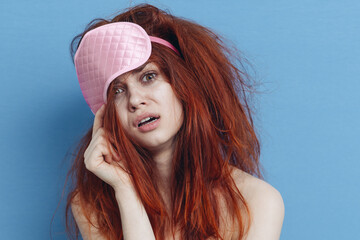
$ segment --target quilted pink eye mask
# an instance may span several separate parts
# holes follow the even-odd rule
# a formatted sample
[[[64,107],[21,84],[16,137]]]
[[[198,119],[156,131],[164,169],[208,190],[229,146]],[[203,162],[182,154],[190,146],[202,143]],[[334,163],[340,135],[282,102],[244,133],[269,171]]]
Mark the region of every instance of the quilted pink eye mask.
[[[145,63],[149,58],[151,54],[151,42],[155,42],[167,46],[179,54],[176,48],[168,42],[160,38],[149,36],[142,27],[136,24],[127,22],[118,22],[101,26],[86,33],[81,41],[74,58],[75,66],[81,90],[86,101],[94,114],[106,102],[107,96],[107,90],[111,82],[117,77],[123,74],[139,67]]]

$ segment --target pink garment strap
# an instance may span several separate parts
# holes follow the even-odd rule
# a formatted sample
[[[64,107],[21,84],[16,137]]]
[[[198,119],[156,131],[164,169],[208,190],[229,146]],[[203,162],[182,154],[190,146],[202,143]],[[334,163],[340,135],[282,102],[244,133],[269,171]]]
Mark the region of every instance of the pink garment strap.
[[[163,45],[171,49],[179,55],[180,55],[179,51],[169,42],[163,39],[157,37],[151,36],[149,36],[150,40],[153,42],[155,42]]]

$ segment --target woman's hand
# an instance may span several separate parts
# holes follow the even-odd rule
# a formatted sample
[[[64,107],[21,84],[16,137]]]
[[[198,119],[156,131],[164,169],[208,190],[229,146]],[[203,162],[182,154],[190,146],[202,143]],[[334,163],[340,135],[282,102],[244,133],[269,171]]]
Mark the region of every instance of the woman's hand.
[[[103,120],[105,105],[103,105],[97,112],[95,116],[92,134],[92,139],[84,154],[84,162],[87,169],[114,188],[115,192],[115,195],[119,208],[124,239],[130,239],[155,240],[155,238],[147,213],[132,184],[129,174],[123,170],[123,166],[122,162],[108,142],[105,136],[105,131],[103,128]],[[85,216],[81,207],[73,202],[72,207],[74,216],[84,239],[104,239],[100,234],[98,228],[94,227],[93,223],[90,224]]]
[[[84,161],[86,168],[115,189],[131,187],[131,182],[129,174],[125,172],[122,168],[123,166],[119,158],[111,146],[108,142],[105,136],[105,131],[103,128],[103,120],[105,109],[105,103],[97,112],[95,116],[93,127],[92,135],[92,139],[89,145],[84,154]]]

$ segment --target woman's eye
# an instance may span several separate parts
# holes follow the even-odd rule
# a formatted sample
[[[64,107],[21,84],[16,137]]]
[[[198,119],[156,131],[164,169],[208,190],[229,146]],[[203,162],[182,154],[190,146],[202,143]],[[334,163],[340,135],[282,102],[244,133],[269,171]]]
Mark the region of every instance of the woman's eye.
[[[124,89],[120,88],[117,88],[113,91],[115,91],[115,95],[120,94],[124,92]]]
[[[156,75],[155,73],[148,73],[146,74],[145,74],[142,80],[144,83],[149,83],[153,81],[155,79]]]

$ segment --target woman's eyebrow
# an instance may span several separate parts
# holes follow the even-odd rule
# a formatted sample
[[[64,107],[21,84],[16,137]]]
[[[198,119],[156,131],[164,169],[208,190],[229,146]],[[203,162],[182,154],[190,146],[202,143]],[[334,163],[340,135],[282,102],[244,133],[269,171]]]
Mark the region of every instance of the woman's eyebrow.
[[[145,62],[144,64],[135,69],[130,72],[130,74],[136,74],[142,71],[150,62]]]
[[[129,74],[134,75],[132,74],[137,74],[143,70],[150,62],[145,62],[144,64],[133,70],[127,73],[125,73],[125,76],[128,76]],[[120,76],[118,77],[114,80],[114,84],[121,84],[122,79]]]

